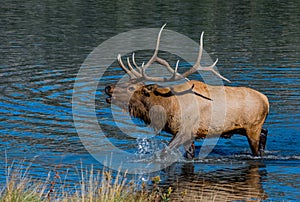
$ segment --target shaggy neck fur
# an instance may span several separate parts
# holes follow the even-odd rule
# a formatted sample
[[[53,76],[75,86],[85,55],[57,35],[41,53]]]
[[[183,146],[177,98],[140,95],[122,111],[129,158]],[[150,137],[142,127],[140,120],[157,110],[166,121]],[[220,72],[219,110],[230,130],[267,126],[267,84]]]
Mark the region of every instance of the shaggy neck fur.
[[[129,114],[134,117],[143,120],[146,124],[150,124],[150,119],[148,111],[143,104],[139,101],[135,100],[136,101],[131,100],[128,107]]]

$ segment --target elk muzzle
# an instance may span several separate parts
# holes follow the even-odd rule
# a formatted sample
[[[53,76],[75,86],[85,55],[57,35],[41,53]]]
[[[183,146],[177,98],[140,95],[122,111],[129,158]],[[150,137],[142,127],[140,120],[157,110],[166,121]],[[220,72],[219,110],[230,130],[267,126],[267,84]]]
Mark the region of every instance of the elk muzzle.
[[[105,93],[109,96],[106,98],[106,102],[108,103],[111,103],[112,99],[112,96],[114,88],[113,86],[109,86],[105,87]]]

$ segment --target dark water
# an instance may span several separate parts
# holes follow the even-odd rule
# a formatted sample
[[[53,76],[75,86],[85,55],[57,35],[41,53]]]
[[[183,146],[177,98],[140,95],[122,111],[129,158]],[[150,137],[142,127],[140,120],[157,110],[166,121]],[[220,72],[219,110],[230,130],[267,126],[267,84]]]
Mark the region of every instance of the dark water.
[[[227,85],[251,87],[267,95],[269,99],[271,108],[265,127],[269,129],[266,156],[262,159],[251,158],[248,144],[245,137],[235,136],[230,140],[220,140],[208,158],[203,160],[196,160],[192,164],[185,162],[178,163],[160,173],[166,185],[178,186],[177,193],[185,189],[209,199],[212,190],[216,190],[230,200],[238,200],[244,197],[279,201],[300,200],[300,112],[299,107],[300,93],[300,3],[296,1],[243,1],[243,3],[206,1],[163,3],[158,4],[133,1],[98,2],[94,1],[70,1],[62,3],[58,1],[41,2],[35,1],[3,1],[0,6],[0,94],[0,149],[1,173],[4,173],[5,158],[8,162],[16,161],[31,160],[31,176],[38,178],[47,176],[48,172],[58,169],[74,171],[76,166],[88,167],[93,164],[95,169],[101,169],[102,165],[95,160],[85,149],[78,136],[74,126],[72,114],[72,96],[74,81],[81,65],[90,52],[104,41],[120,33],[139,28],[158,28],[167,21],[167,28],[185,35],[197,41],[201,31],[205,31],[205,49],[211,56],[219,58],[218,69],[233,82]],[[123,71],[116,67],[106,73],[99,87],[99,99],[97,105],[98,120],[110,133],[115,144],[132,151],[136,150],[136,140],[131,138],[125,139],[118,135],[119,129],[109,118],[110,108],[105,102],[104,87],[118,80]],[[163,134],[158,139],[169,140],[170,136]],[[79,181],[75,177],[70,177],[70,183]],[[4,175],[0,174],[0,182],[4,182]]]

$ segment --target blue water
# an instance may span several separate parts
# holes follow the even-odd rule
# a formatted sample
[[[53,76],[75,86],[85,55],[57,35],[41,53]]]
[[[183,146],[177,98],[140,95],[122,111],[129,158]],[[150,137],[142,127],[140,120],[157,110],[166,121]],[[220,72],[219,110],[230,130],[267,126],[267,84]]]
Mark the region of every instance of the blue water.
[[[300,103],[300,20],[300,5],[298,1],[272,2],[219,2],[209,1],[199,2],[195,1],[156,5],[152,3],[120,2],[75,1],[62,3],[55,1],[38,3],[34,1],[21,2],[3,0],[0,7],[0,95],[0,163],[0,184],[5,182],[5,161],[23,163],[25,167],[31,163],[30,174],[37,179],[46,178],[49,172],[69,170],[68,182],[71,184],[79,181],[75,170],[82,164],[84,168],[93,165],[95,169],[103,169],[102,165],[87,152],[79,138],[74,125],[72,107],[72,96],[75,79],[82,63],[93,49],[106,40],[120,33],[139,28],[158,28],[167,21],[167,28],[185,35],[197,42],[201,31],[205,31],[205,50],[214,58],[219,58],[218,67],[219,71],[233,82],[226,85],[251,87],[267,95],[270,102],[270,113],[264,126],[269,130],[266,155],[262,160],[251,157],[249,147],[245,137],[235,135],[229,140],[220,140],[210,155],[205,159],[195,159],[191,165],[184,160],[159,173],[165,185],[174,185],[179,180],[183,187],[193,187],[196,193],[204,187],[240,187],[234,190],[237,196],[245,194],[249,189],[258,194],[257,198],[273,201],[300,201]],[[105,101],[104,87],[119,80],[122,71],[115,62],[99,81],[96,103],[96,112],[99,123],[114,144],[123,149],[133,153],[139,150],[137,139],[123,135],[118,127],[129,128],[127,117],[122,111],[118,111],[120,125],[116,124],[112,118],[110,107]],[[162,133],[149,141],[159,141],[165,144],[171,139],[170,134]],[[146,128],[136,133],[140,135],[151,135],[152,130]],[[198,151],[203,142],[196,142]],[[134,120],[135,124],[143,126],[141,122]],[[143,58],[143,51],[138,57]],[[193,75],[192,79],[200,79]],[[194,181],[196,175],[200,179]]]

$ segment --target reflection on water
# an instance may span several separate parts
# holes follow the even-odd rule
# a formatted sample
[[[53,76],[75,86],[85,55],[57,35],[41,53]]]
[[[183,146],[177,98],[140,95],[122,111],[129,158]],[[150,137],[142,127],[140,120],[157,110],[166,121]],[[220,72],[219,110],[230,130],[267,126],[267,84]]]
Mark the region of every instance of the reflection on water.
[[[205,48],[212,58],[219,58],[218,68],[222,74],[231,80],[233,86],[249,86],[262,92],[269,97],[271,108],[265,127],[269,129],[267,148],[268,156],[264,161],[266,167],[256,166],[250,162],[259,160],[249,158],[249,147],[244,137],[235,136],[230,140],[220,140],[207,161],[198,161],[194,163],[198,170],[180,177],[177,189],[180,193],[180,187],[194,187],[190,191],[202,189],[204,193],[210,193],[206,186],[220,190],[220,195],[225,194],[233,198],[233,192],[249,194],[249,190],[258,194],[257,198],[267,197],[271,200],[297,200],[300,196],[299,190],[300,122],[299,104],[300,90],[300,48],[299,3],[293,0],[268,2],[252,1],[235,2],[197,1],[179,2],[169,5],[162,2],[158,5],[151,2],[121,1],[71,1],[62,3],[57,1],[41,2],[29,1],[23,2],[4,0],[1,2],[0,23],[0,145],[0,161],[4,162],[6,152],[8,161],[28,159],[32,159],[32,175],[37,178],[44,176],[57,164],[67,168],[76,167],[82,161],[85,166],[93,164],[101,170],[102,166],[87,153],[79,139],[74,127],[71,109],[73,86],[79,67],[93,48],[116,34],[133,29],[149,27],[156,28],[167,22],[167,28],[182,33],[198,42],[200,31],[205,31]],[[101,126],[114,143],[121,148],[135,152],[136,140],[123,134],[113,121],[110,108],[105,102],[104,87],[117,81],[124,72],[113,64],[100,82],[97,100],[97,116]],[[246,165],[241,169],[239,165],[227,171],[226,166],[230,167],[232,159]],[[165,179],[174,185],[176,177],[166,171]],[[171,138],[169,134],[162,134],[156,138],[167,141]],[[0,166],[0,183],[4,181],[4,168]],[[120,113],[121,126],[126,128],[126,121]],[[208,172],[211,164],[218,168],[214,172]],[[136,133],[147,134],[152,132],[147,129]],[[225,165],[221,162],[226,162],[225,169],[219,168]],[[190,78],[200,79],[195,75]],[[87,118],[82,123],[89,123]],[[268,173],[266,177],[262,171]]]
[[[262,183],[267,176],[267,172],[262,164],[258,163],[252,163],[246,166],[242,166],[235,168],[229,168],[219,169],[207,172],[203,171],[194,171],[195,167],[193,163],[187,163],[176,169],[176,175],[171,166],[170,170],[165,171],[170,178],[169,186],[173,187],[174,191],[171,198],[172,201],[237,201],[237,200],[244,201],[248,201],[252,200],[259,201],[263,199],[267,199],[268,197],[263,188]]]

